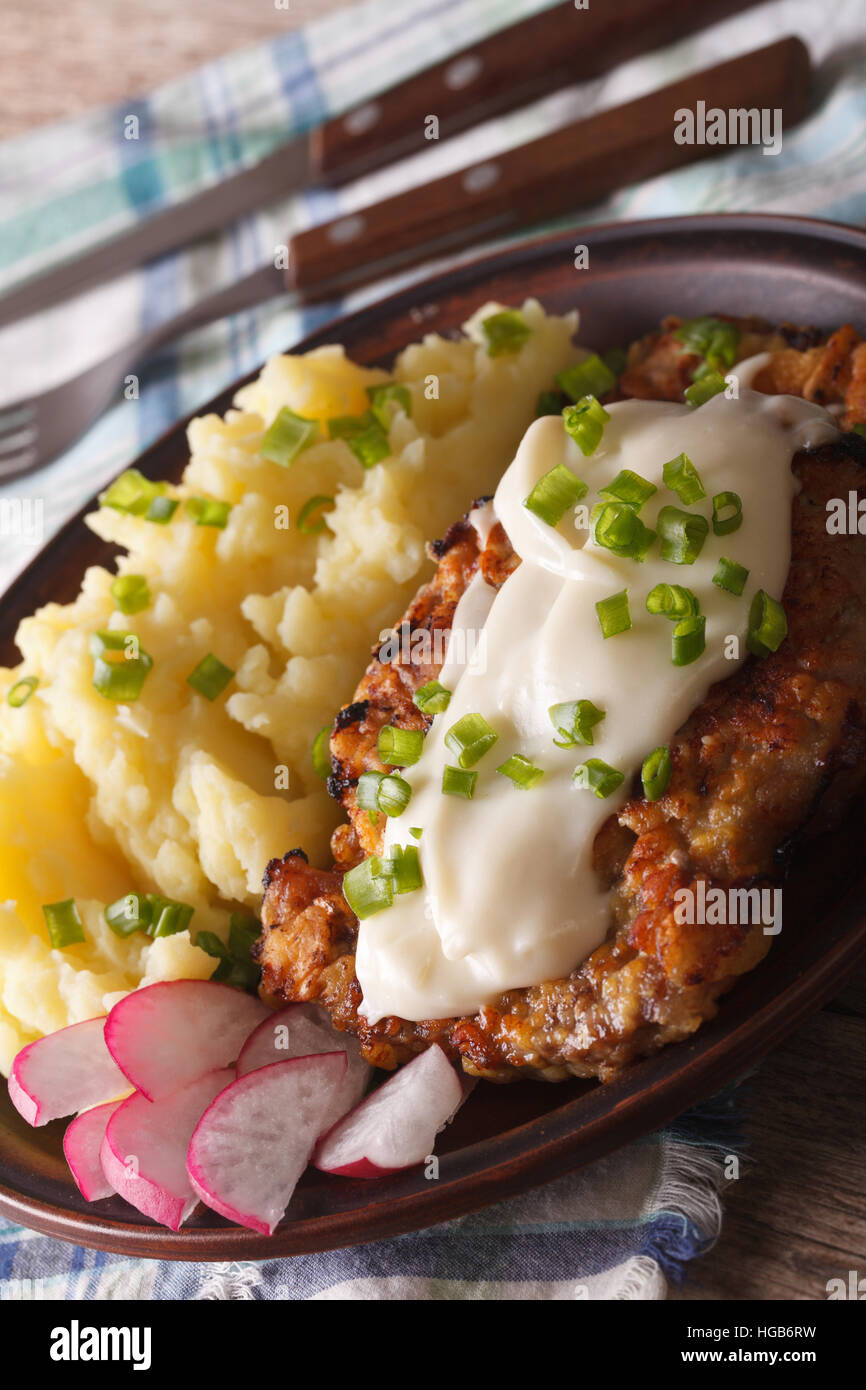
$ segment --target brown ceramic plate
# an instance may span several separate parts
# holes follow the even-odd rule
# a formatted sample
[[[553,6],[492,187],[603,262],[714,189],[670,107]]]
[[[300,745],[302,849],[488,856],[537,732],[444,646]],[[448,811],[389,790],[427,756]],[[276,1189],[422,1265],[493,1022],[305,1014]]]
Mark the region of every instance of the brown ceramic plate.
[[[482,1082],[441,1141],[441,1171],[435,1183],[413,1170],[378,1181],[349,1180],[309,1171],[299,1186],[287,1218],[270,1240],[227,1223],[202,1207],[178,1235],[155,1225],[115,1198],[89,1206],[75,1189],[62,1155],[63,1121],[33,1131],[17,1116],[3,1089],[0,1098],[0,1212],[15,1221],[78,1244],[131,1254],[188,1260],[261,1258],[340,1247],[408,1231],[468,1212],[577,1168],[660,1126],[743,1071],[813,1010],[832,997],[866,954],[866,865],[862,850],[862,812],[850,815],[845,832],[815,844],[798,861],[786,903],[798,903],[765,962],[724,998],[718,1018],[689,1041],[669,1048],[606,1086],[586,1082],[498,1087]],[[717,309],[832,328],[845,320],[866,331],[866,234],[851,228],[794,218],[733,215],[597,226],[523,244],[424,283],[320,330],[298,348],[338,340],[360,362],[384,364],[425,330],[453,331],[487,298],[518,304],[529,293],[551,310],[581,309],[581,342],[602,349],[626,343],[670,312],[692,315]],[[86,565],[105,562],[110,552],[77,517],[60,533],[13,586],[0,606],[0,660],[14,662],[14,634],[19,619],[44,601],[72,599]],[[185,421],[152,446],[135,465],[151,478],[178,477],[186,461]],[[577,241],[589,245],[591,269],[576,272],[572,252]],[[229,405],[237,385],[204,408],[222,413]]]

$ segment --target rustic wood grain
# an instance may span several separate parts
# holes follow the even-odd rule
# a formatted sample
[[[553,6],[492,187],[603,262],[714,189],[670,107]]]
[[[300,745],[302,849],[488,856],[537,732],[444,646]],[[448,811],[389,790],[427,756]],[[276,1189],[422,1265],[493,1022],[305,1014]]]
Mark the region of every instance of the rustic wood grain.
[[[750,1161],[726,1193],[726,1215],[722,1236],[710,1254],[696,1265],[679,1299],[825,1300],[829,1278],[847,1278],[851,1269],[866,1274],[866,971],[854,979],[836,1000],[810,1019],[763,1063],[752,1082]]]
[[[143,0],[139,3],[124,3],[120,0],[3,0],[3,40],[0,46],[0,139],[19,134],[37,125],[70,117],[98,105],[132,98],[235,49],[271,38],[350,5],[353,0],[284,0],[289,7],[278,9],[273,0]]]

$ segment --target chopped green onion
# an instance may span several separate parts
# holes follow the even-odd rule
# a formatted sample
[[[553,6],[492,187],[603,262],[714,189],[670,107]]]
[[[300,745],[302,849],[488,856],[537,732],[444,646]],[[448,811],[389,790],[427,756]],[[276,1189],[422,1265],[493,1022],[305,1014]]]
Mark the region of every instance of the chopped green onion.
[[[367,395],[370,402],[370,410],[382,428],[387,431],[390,426],[394,413],[388,409],[389,403],[394,403],[411,419],[412,403],[409,388],[395,381],[367,388]]]
[[[556,526],[568,510],[578,502],[587,492],[587,485],[563,464],[558,464],[539,479],[524,502],[525,507],[551,526]]]
[[[628,597],[628,590],[625,589],[595,603],[596,611],[603,636],[606,639],[630,629],[632,625],[629,608]]]
[[[585,396],[599,397],[608,393],[616,384],[616,376],[597,354],[592,354],[579,363],[558,373],[555,378],[557,386],[575,403]]]
[[[738,494],[732,491],[726,491],[713,496],[713,513],[712,522],[714,534],[718,536],[730,534],[738,530],[742,523],[742,500]],[[728,515],[721,514],[729,509]]]
[[[521,754],[513,754],[502,764],[496,768],[496,772],[508,777],[518,789],[528,789],[535,785],[544,775],[544,771],[533,764]]]
[[[530,336],[532,331],[521,312],[516,310],[504,310],[488,317],[481,322],[481,329],[487,344],[488,356],[493,357],[518,352]]]
[[[362,920],[392,905],[394,893],[393,879],[386,873],[381,859],[376,856],[371,856],[345,874],[342,883],[344,897],[356,916]]]
[[[749,572],[744,566],[725,557],[721,557],[712,581],[718,587],[736,596],[742,595]]]
[[[111,595],[115,600],[120,611],[126,615],[130,615],[146,609],[151,604],[151,595],[145,575],[127,574],[115,577],[110,587]]]
[[[74,899],[70,899],[41,906],[50,940],[53,949],[62,949],[70,945],[84,942],[86,938],[82,922]]]
[[[605,712],[597,708],[591,701],[584,699],[578,701],[564,702],[551,706],[548,712],[555,729],[562,736],[561,740],[553,739],[557,747],[567,748],[577,743],[591,746],[594,742],[593,728],[605,718]]]
[[[656,533],[645,526],[632,506],[623,501],[608,501],[596,505],[591,512],[592,537],[596,544],[623,558],[630,558],[640,562],[644,561],[656,538]]]
[[[389,457],[391,450],[387,432],[372,412],[368,411],[362,416],[354,417],[350,416],[331,419],[328,424],[330,438],[342,438],[365,469],[369,468]]]
[[[423,885],[418,848],[412,845],[402,846],[396,844],[391,846],[388,858],[384,861],[383,871],[391,880],[394,890],[398,895],[420,889]]]
[[[361,775],[358,780],[356,792],[357,803],[360,808],[369,812],[375,813],[379,811],[378,798],[379,788],[385,774],[378,771],[367,771]]]
[[[209,652],[198,664],[186,679],[188,684],[210,701],[215,700],[224,690],[233,678],[236,673]]]
[[[699,555],[709,532],[709,521],[700,514],[687,512],[669,504],[660,510],[657,520],[658,533],[661,539],[660,553],[663,560],[678,564],[693,564]]]
[[[137,893],[129,893],[104,908],[104,917],[107,924],[117,936],[126,937],[137,931],[146,930],[152,919],[152,907],[145,896]]]
[[[852,432],[858,434],[861,438],[866,438],[866,424],[857,421],[852,427]]]
[[[14,708],[20,708],[28,701],[40,682],[37,676],[25,676],[17,681],[9,690],[7,696],[7,704]]]
[[[126,660],[131,662],[137,658],[140,652],[138,635],[125,630],[115,629],[97,631],[91,634],[88,641],[89,652],[94,659],[104,657],[106,653],[116,654],[119,660]]]
[[[618,347],[614,347],[606,351],[602,356],[602,360],[615,377],[617,379],[621,376],[627,366],[628,356],[625,349]]]
[[[699,601],[691,590],[683,586],[660,583],[654,586],[647,596],[646,607],[650,614],[663,616],[673,621],[678,622],[687,617],[697,615],[699,611]]]
[[[391,450],[387,435],[378,424],[345,441],[355,456],[365,469],[369,469],[390,456]]]
[[[186,500],[185,505],[185,511],[194,519],[196,526],[213,527],[219,529],[224,529],[232,508],[229,502],[195,496]]]
[[[219,963],[210,980],[228,984],[235,987],[254,991],[258,986],[261,974],[260,967],[251,959],[250,951],[260,931],[260,924],[256,919],[246,914],[232,914],[230,919],[229,940],[228,947],[214,932],[202,931],[197,934],[194,944],[209,955],[218,959]]]
[[[213,981],[227,984],[235,988],[243,989],[253,993],[257,993],[261,978],[261,968],[248,955],[244,960],[230,955],[225,959],[221,960],[216,969],[210,977]],[[198,937],[195,944],[199,944]]]
[[[661,746],[654,750],[643,762],[641,773],[644,795],[648,801],[657,801],[665,793],[670,783],[672,774],[672,763],[669,747]]]
[[[250,951],[260,933],[261,925],[257,919],[248,914],[234,913],[230,917],[229,942],[227,946],[215,932],[203,931],[197,933],[194,944],[210,956],[218,958],[227,967],[233,965],[233,969],[219,969],[209,978],[247,988],[253,987],[256,982],[251,975],[258,976],[260,972],[250,959]]]
[[[444,712],[447,708],[451,699],[451,692],[437,680],[431,680],[418,689],[413,696],[413,703],[423,714],[434,715]]]
[[[424,736],[421,731],[404,729],[391,725],[386,725],[381,729],[378,737],[377,748],[379,758],[388,765],[407,766],[417,762],[423,750]]]
[[[697,614],[683,619],[674,627],[672,635],[672,661],[675,666],[685,666],[695,661],[705,650],[705,635],[706,619],[703,615]]]
[[[229,945],[230,950],[235,957],[243,958],[249,955],[251,949],[261,934],[261,924],[258,918],[246,913],[232,913],[230,916]]]
[[[198,932],[195,938],[194,945],[212,957],[227,961],[231,957],[227,946],[216,933],[202,930]]]
[[[373,413],[369,410],[360,416],[342,416],[330,418],[327,423],[329,439],[349,439],[356,436],[376,423]]]
[[[322,780],[327,780],[332,772],[329,744],[332,726],[328,725],[321,729],[316,736],[312,744],[311,754],[314,771]]]
[[[694,381],[684,392],[686,401],[693,407],[698,407],[726,389],[726,382],[724,377],[716,371],[710,371],[698,380]]]
[[[194,913],[192,906],[156,895],[146,895],[146,901],[150,908],[151,920],[146,929],[148,935],[154,939],[174,935],[187,929]]]
[[[409,833],[417,840],[421,839],[423,831],[423,828],[419,827],[410,827]]]
[[[469,800],[473,798],[478,775],[477,771],[470,771],[455,767],[451,765],[446,765],[443,772],[442,785],[442,790],[444,794],[459,796]]]
[[[155,496],[151,502],[145,515],[145,519],[156,524],[165,525],[170,522],[179,505],[179,500],[164,496]]]
[[[657,487],[630,469],[622,469],[609,484],[599,489],[600,495],[626,504],[639,512],[644,504],[657,492]]]
[[[302,534],[311,535],[320,533],[326,529],[326,523],[322,514],[311,520],[313,513],[323,508],[331,511],[335,504],[335,498],[324,495],[314,495],[302,506],[297,519],[297,530]]]
[[[493,747],[499,736],[480,713],[468,713],[460,718],[445,734],[445,744],[456,755],[460,767],[464,769],[473,766]]]
[[[408,805],[412,795],[412,788],[406,780],[398,775],[393,773],[383,777],[379,784],[377,800],[378,809],[391,817],[397,817],[403,813]]]
[[[283,407],[265,434],[260,447],[260,452],[263,457],[283,467],[288,467],[301,452],[315,442],[318,432],[317,421],[299,416],[287,407]]]
[[[592,758],[577,767],[573,775],[573,781],[580,788],[591,790],[599,798],[605,798],[620,787],[624,781],[624,773],[612,767],[601,759]]]
[[[594,396],[588,395],[574,405],[566,408],[563,412],[563,421],[566,432],[575,442],[585,456],[590,456],[596,449],[602,438],[605,424],[611,417]]]
[[[568,399],[564,393],[558,390],[549,390],[540,393],[537,400],[535,414],[536,418],[548,416],[560,416],[563,410],[568,403]]]
[[[758,657],[765,658],[777,650],[786,637],[788,631],[786,615],[781,603],[769,596],[763,589],[759,589],[754,596],[750,609],[747,637],[747,647],[750,652]]]
[[[734,324],[726,322],[712,316],[702,316],[682,324],[674,336],[686,347],[687,351],[705,358],[711,368],[718,370],[724,367],[731,367],[735,361],[740,337],[739,328]]]
[[[666,487],[677,494],[681,502],[687,507],[704,498],[706,494],[702,481],[693,463],[685,453],[681,454],[663,465],[663,480]]]
[[[99,658],[94,663],[93,686],[100,695],[117,703],[132,703],[140,697],[144,681],[152,664],[151,659],[144,653],[141,660],[121,663],[112,663]]]
[[[119,476],[99,498],[101,504],[123,513],[142,516],[146,514],[154,499],[166,492],[165,482],[154,482],[144,477],[137,469],[128,469]]]
[[[145,680],[153,665],[153,661],[149,654],[141,647],[135,634],[119,630],[104,630],[91,635],[89,645],[94,662],[93,686],[104,697],[120,703],[129,703],[139,698]]]

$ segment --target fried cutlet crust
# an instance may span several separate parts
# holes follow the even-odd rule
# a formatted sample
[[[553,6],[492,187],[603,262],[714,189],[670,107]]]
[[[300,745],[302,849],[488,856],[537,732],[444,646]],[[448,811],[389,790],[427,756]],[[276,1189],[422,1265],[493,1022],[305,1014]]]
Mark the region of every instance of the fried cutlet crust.
[[[847,430],[866,420],[866,343],[851,325],[843,325],[827,338],[816,330],[785,324],[775,329],[759,318],[734,318],[718,314],[719,319],[735,324],[739,330],[737,362],[760,353],[770,353],[770,360],[755,374],[753,388],[768,394],[791,394],[821,405],[841,407],[841,426]],[[619,395],[640,399],[682,400],[701,358],[684,350],[676,335],[684,320],[671,315],[662,321],[661,330],[637,341],[629,351],[626,369],[619,379]]]
[[[392,1069],[435,1040],[471,1074],[504,1081],[530,1075],[556,1081],[569,1075],[611,1077],[631,1060],[690,1034],[715,1013],[719,996],[764,956],[772,940],[759,925],[688,925],[676,921],[677,889],[757,887],[776,885],[801,838],[829,827],[866,781],[866,548],[860,535],[828,535],[826,502],[854,491],[866,499],[866,442],[851,434],[839,443],[796,455],[793,466],[801,487],[792,507],[792,561],[783,601],[789,624],[789,639],[767,660],[748,659],[731,678],[714,686],[671,742],[673,776],[667,793],[653,804],[637,793],[601,828],[594,845],[595,870],[611,891],[613,924],[607,940],[566,978],[504,993],[473,1017],[409,1022],[392,1016],[370,1027],[357,1013],[363,997],[353,967],[358,924],[341,893],[342,873],[379,848],[381,833],[356,806],[355,787],[362,771],[382,768],[375,748],[383,724],[425,729],[429,721],[412,704],[412,693],[440,668],[412,661],[412,646],[385,662],[375,654],[351,702],[337,717],[331,743],[332,786],[350,819],[333,834],[334,868],[318,871],[297,850],[267,867],[260,953],[263,996],[272,1003],[312,999],[328,1008],[338,1028],[356,1033],[370,1063]],[[413,632],[450,628],[457,602],[480,565],[487,581],[497,588],[519,562],[498,524],[480,554],[475,528],[464,519],[431,549],[439,564],[434,578],[417,596],[403,620]]]

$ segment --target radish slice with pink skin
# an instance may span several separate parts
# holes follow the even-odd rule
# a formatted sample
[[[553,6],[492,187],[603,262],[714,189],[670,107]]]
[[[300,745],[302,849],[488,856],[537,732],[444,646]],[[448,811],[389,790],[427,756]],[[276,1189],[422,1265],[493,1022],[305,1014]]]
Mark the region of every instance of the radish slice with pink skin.
[[[359,1043],[353,1036],[336,1032],[325,1011],[305,1003],[292,1003],[263,1021],[247,1040],[237,1061],[238,1078],[267,1065],[297,1057],[322,1053],[341,1052],[346,1056],[347,1066],[343,1082],[334,1094],[332,1104],[323,1122],[322,1132],[330,1128],[343,1115],[359,1102],[370,1081],[372,1069],[361,1056]]]
[[[432,1153],[436,1135],[454,1115],[466,1096],[460,1078],[439,1046],[433,1045],[402,1068],[334,1126],[317,1145],[312,1161],[322,1171],[350,1176],[369,1178],[379,1177],[421,1162]]]
[[[101,1146],[108,1121],[122,1102],[118,1100],[86,1111],[73,1120],[66,1129],[63,1142],[64,1154],[78,1188],[88,1202],[94,1202],[114,1195],[115,1190],[105,1177],[100,1158]]]
[[[228,1219],[267,1235],[272,1234],[284,1213],[296,1185],[304,1171],[336,1091],[342,1083],[347,1065],[345,1054],[334,1052],[285,1060],[246,1074],[220,1095],[202,1117],[188,1146],[187,1169],[192,1187],[204,1203]]]
[[[14,1059],[8,1082],[9,1096],[16,1109],[29,1124],[36,1127],[113,1099],[129,1090],[129,1082],[113,1059],[107,1047],[104,1033],[106,1018],[100,1017],[64,1028],[37,1040],[20,1051]]]
[[[176,1232],[199,1201],[186,1174],[186,1155],[191,1137],[201,1117],[217,1095],[234,1081],[234,1069],[219,1069],[198,1078],[168,1097],[151,1103],[138,1091],[121,1103],[108,1122],[100,1152],[103,1172],[112,1189],[144,1215]]]
[[[269,1011],[256,997],[224,984],[211,981],[183,980],[156,983],[131,993],[113,1007],[105,1025],[105,1041],[116,1062],[131,1084],[152,1102],[161,1099],[207,1073],[235,1062],[247,1038]]]

